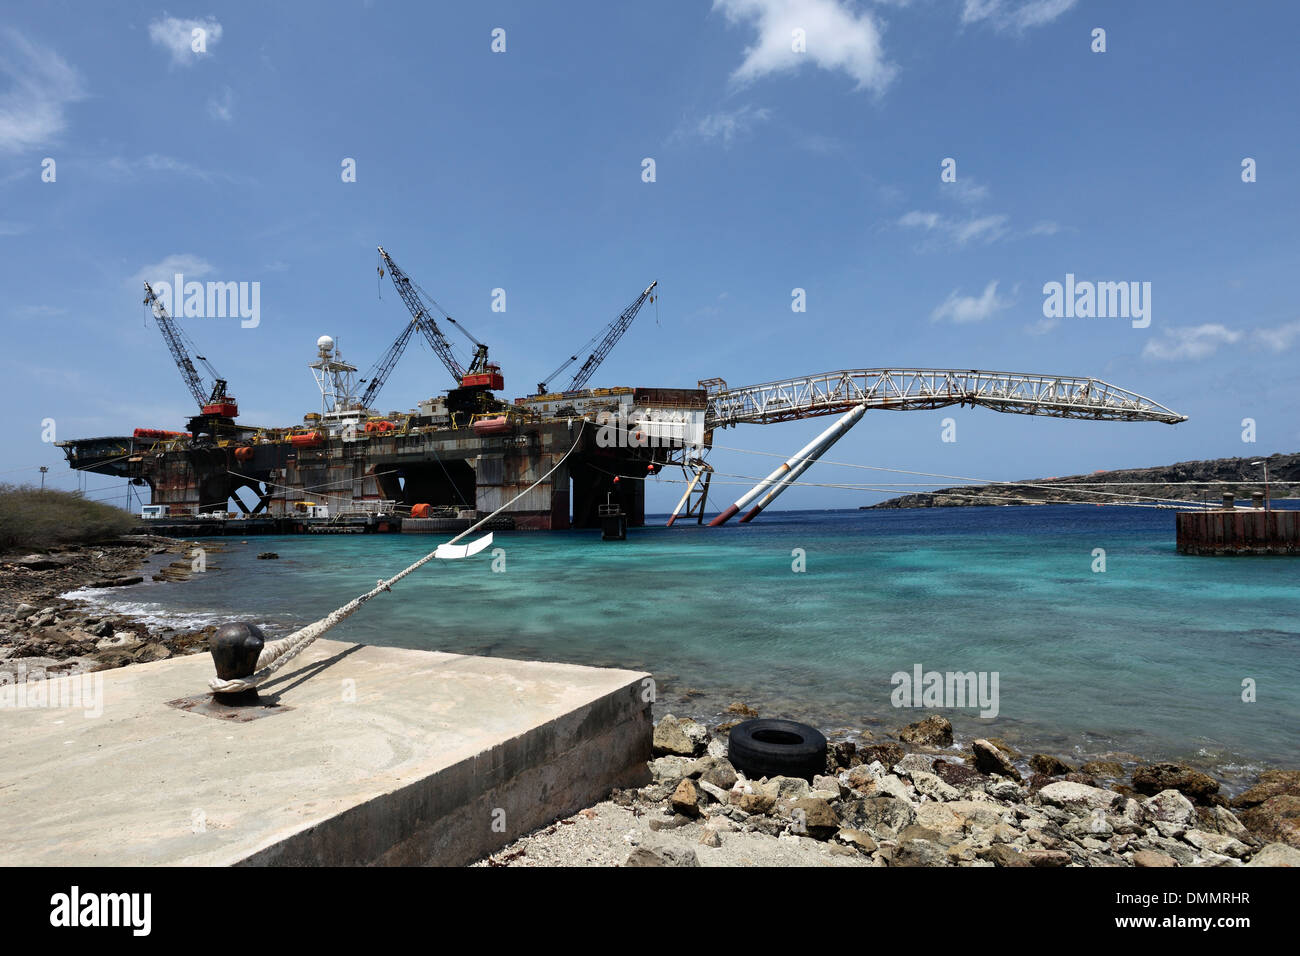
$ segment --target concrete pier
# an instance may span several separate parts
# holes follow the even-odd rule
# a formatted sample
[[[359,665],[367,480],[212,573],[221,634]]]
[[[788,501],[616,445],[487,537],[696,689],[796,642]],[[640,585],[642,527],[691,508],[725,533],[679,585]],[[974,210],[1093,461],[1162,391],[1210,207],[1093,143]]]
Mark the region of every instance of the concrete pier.
[[[213,669],[210,656],[198,655],[47,682],[49,700],[72,699],[63,682],[82,681],[78,708],[35,705],[0,707],[0,858],[10,865],[461,865],[480,858],[531,830],[598,801],[614,787],[645,783],[652,735],[647,675],[636,672],[318,641],[259,690],[269,704],[252,719],[219,719],[180,699],[202,698]],[[87,705],[101,681],[96,704]]]

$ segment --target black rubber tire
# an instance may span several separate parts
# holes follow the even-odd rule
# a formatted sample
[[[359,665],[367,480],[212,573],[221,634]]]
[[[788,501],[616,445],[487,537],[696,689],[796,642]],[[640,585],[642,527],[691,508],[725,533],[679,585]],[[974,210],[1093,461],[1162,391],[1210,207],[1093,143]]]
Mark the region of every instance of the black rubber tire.
[[[811,781],[812,776],[826,773],[827,740],[819,731],[808,725],[789,720],[760,718],[742,722],[730,730],[728,748],[728,760],[749,779],[778,776],[798,777]]]

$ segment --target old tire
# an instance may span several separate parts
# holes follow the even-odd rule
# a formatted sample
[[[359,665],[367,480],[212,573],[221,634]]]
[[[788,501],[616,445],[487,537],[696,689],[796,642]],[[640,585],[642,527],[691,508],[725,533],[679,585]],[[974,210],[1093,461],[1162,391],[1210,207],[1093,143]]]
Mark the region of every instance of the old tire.
[[[826,773],[827,740],[819,731],[808,725],[785,719],[753,719],[737,724],[729,733],[728,758],[734,767],[751,779],[779,776],[798,777],[811,781],[812,776]]]

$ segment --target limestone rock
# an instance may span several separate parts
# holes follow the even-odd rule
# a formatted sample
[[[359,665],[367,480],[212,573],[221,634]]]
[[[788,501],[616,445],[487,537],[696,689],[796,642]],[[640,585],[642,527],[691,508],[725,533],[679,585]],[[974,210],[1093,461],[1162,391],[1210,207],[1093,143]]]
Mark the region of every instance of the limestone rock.
[[[1040,801],[1045,804],[1063,809],[1073,813],[1087,813],[1096,809],[1108,810],[1122,804],[1123,798],[1115,792],[1068,781],[1059,781],[1043,787],[1038,793]]]
[[[1165,868],[1174,867],[1178,864],[1172,856],[1157,850],[1138,850],[1132,854],[1131,861],[1135,867],[1144,868]]]
[[[1186,831],[1183,837],[1184,841],[1203,851],[1236,858],[1241,858],[1249,854],[1250,848],[1245,844],[1230,836],[1193,829]]]
[[[867,764],[877,761],[884,767],[892,767],[904,758],[905,752],[900,744],[894,743],[883,743],[866,745],[858,749],[858,754],[861,758],[862,763]]]
[[[96,649],[102,651],[134,651],[144,643],[131,631],[117,631],[110,637],[99,640],[96,645]]]
[[[826,840],[835,835],[840,828],[840,817],[827,801],[821,799],[806,797],[796,801],[792,809],[792,815],[801,811],[803,826],[806,830],[807,835],[819,840]]]
[[[947,719],[939,715],[931,715],[918,722],[909,725],[899,733],[901,741],[915,746],[936,747],[949,747],[953,744],[952,725]]]
[[[1300,848],[1300,795],[1282,794],[1270,798],[1255,806],[1243,810],[1240,815],[1241,820],[1251,831],[1267,841],[1285,843],[1293,847]]]
[[[918,792],[929,797],[934,800],[946,801],[957,800],[961,795],[957,789],[946,783],[932,773],[919,771],[912,774],[913,785]]]
[[[1300,850],[1283,843],[1271,843],[1255,853],[1247,866],[1258,867],[1269,866],[1292,867],[1300,867]]]
[[[916,772],[932,773],[933,758],[924,756],[920,754],[907,754],[904,758],[897,762],[892,769],[895,774],[911,777]]]
[[[1270,770],[1261,773],[1257,784],[1241,794],[1232,801],[1231,806],[1238,808],[1247,808],[1259,805],[1272,797],[1288,794],[1300,794],[1300,771]]]
[[[658,783],[675,783],[687,776],[691,762],[685,757],[669,755],[650,760],[649,765],[652,780]]]
[[[1196,801],[1204,801],[1219,791],[1219,783],[1209,776],[1186,765],[1169,762],[1162,762],[1140,766],[1133,773],[1133,786],[1141,794],[1154,795],[1167,790],[1175,790]]]
[[[1176,825],[1184,828],[1195,825],[1197,818],[1195,808],[1187,798],[1177,791],[1170,789],[1161,792],[1142,802],[1143,815],[1148,821]]]
[[[1079,768],[1082,772],[1091,776],[1112,779],[1117,779],[1124,776],[1124,769],[1122,764],[1116,761],[1099,760],[1085,763]]]
[[[1018,781],[1022,780],[1020,774],[1014,767],[1009,758],[996,745],[985,739],[976,739],[973,744],[975,768],[985,774],[997,774]]]
[[[683,849],[672,847],[651,847],[641,846],[633,849],[623,865],[627,867],[692,867],[699,866],[698,858],[694,850],[689,848]]]
[[[653,751],[656,755],[674,755],[693,757],[703,753],[708,744],[708,731],[704,726],[689,718],[679,719],[670,714],[665,716],[655,727],[652,741]]]
[[[706,804],[708,799],[691,778],[685,778],[680,781],[670,798],[670,805],[674,811],[689,817],[696,817],[700,815],[701,807]]]
[[[1042,754],[1035,754],[1030,757],[1029,764],[1033,771],[1049,777],[1061,776],[1073,771],[1072,767],[1056,757]]]

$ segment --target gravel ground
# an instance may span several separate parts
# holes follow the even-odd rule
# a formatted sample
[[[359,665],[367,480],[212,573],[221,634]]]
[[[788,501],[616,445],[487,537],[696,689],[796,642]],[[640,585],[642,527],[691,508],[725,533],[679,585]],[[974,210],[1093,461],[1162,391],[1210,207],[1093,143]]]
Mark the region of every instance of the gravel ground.
[[[701,845],[699,839],[706,831],[706,824],[698,820],[672,830],[650,830],[650,820],[657,818],[667,821],[671,817],[653,811],[639,814],[632,809],[605,801],[519,839],[474,866],[622,866],[637,845],[679,851],[694,850],[700,866],[874,866],[873,861],[849,848],[789,835],[775,838],[766,834],[725,830],[719,832],[720,847]]]

